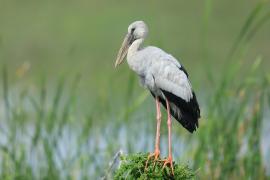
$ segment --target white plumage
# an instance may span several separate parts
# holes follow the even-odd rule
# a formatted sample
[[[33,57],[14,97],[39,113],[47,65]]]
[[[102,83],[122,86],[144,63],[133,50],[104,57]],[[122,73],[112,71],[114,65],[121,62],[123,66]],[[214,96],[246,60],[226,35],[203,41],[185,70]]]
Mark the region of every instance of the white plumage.
[[[155,152],[151,155],[149,157],[155,156],[155,161],[159,155],[159,136],[161,116],[160,107],[159,103],[161,102],[163,106],[167,109],[168,116],[169,148],[169,158],[165,161],[164,166],[169,163],[171,166],[173,173],[173,168],[171,148],[171,115],[179,122],[190,132],[195,131],[198,126],[198,120],[200,117],[200,111],[195,94],[193,90],[186,71],[176,58],[157,47],[151,46],[143,48],[141,46],[148,33],[148,26],[142,21],[137,21],[128,26],[128,31],[118,55],[115,63],[115,67],[122,63],[127,55],[128,66],[140,77],[141,83],[145,88],[149,89],[151,93],[156,100],[157,114],[157,128]]]
[[[152,46],[144,47],[146,48],[141,47],[148,33],[148,26],[142,21],[136,21],[128,27],[128,33],[119,52],[115,66],[119,65],[127,55],[127,61],[130,68],[139,75],[142,86],[150,90],[154,97],[160,97],[163,102],[162,104],[166,107],[164,102],[168,98],[172,111],[172,115],[186,128],[190,131],[193,132],[198,125],[198,119],[200,116],[199,107],[197,101],[187,74],[184,68],[176,58],[157,47]],[[169,97],[167,98],[165,92]]]
[[[181,69],[181,65],[172,55],[168,54],[159,48],[150,46],[142,49],[131,55],[130,56],[128,51],[128,56],[127,60],[130,68],[134,71],[140,76],[141,80],[143,86],[147,88],[153,92],[158,93],[159,89],[162,89],[174,94],[188,102],[193,97],[192,92],[192,88],[187,76]]]

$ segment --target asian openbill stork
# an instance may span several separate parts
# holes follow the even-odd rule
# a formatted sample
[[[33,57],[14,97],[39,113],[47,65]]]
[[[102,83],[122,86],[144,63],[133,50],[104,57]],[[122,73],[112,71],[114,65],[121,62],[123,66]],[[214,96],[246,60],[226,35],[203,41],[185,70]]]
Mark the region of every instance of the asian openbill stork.
[[[117,59],[115,63],[115,67],[122,63],[126,56],[129,67],[139,75],[143,87],[147,88],[155,99],[156,103],[157,117],[156,115],[157,122],[157,126],[155,144],[155,151],[149,155],[146,165],[151,157],[154,157],[154,161],[158,160],[160,153],[160,127],[161,119],[160,102],[167,110],[168,140],[168,144],[169,156],[164,161],[163,168],[169,164],[173,173],[173,163],[171,145],[171,115],[185,128],[191,133],[198,128],[198,120],[200,117],[200,111],[195,94],[192,89],[191,83],[189,81],[187,72],[183,66],[173,56],[154,46],[142,47],[141,46],[148,33],[148,26],[142,21],[136,21],[129,25],[127,34],[118,53]]]

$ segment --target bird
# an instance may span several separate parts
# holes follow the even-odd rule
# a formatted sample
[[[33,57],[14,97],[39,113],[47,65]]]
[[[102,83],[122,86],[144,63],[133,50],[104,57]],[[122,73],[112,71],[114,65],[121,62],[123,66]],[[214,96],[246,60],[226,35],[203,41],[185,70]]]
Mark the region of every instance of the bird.
[[[199,127],[200,109],[196,97],[189,79],[189,76],[186,70],[174,56],[155,46],[149,46],[143,47],[143,43],[148,34],[148,27],[145,22],[140,20],[132,23],[128,26],[128,30],[117,56],[114,66],[117,67],[126,59],[130,69],[134,71],[139,77],[142,86],[150,91],[151,95],[155,98],[156,110],[156,118],[157,124],[156,129],[155,148],[154,152],[149,154],[146,163],[146,169],[149,159],[154,158],[154,162],[158,161],[160,154],[160,135],[161,115],[160,104],[163,105],[167,112],[168,140],[168,157],[164,159],[163,168],[169,165],[169,166],[173,175],[174,174],[171,137],[171,115],[186,129],[192,134]]]

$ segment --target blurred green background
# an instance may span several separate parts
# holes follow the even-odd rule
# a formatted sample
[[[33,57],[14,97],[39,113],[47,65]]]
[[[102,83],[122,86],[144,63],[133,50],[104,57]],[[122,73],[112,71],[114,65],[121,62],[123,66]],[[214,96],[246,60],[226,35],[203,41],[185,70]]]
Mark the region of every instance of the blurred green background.
[[[149,25],[149,36],[144,44],[158,46],[179,59],[188,71],[202,110],[201,126],[195,134],[191,135],[182,128],[177,122],[173,122],[173,146],[175,161],[185,162],[198,171],[198,178],[256,178],[266,179],[270,172],[270,144],[266,138],[270,136],[269,109],[270,97],[269,88],[270,76],[269,72],[270,62],[270,5],[269,1],[224,0],[220,1],[207,0],[201,1],[163,1],[159,0],[139,1],[99,1],[95,0],[61,1],[36,1],[0,0],[0,66],[1,70],[0,111],[0,173],[3,179],[25,178],[29,179],[64,178],[96,178],[104,175],[115,153],[120,149],[126,153],[153,151],[155,128],[155,109],[154,102],[148,92],[140,87],[135,73],[131,72],[126,64],[115,70],[113,66],[117,53],[129,24],[136,20],[143,20]],[[167,133],[165,122],[162,128],[162,155],[166,157]]]

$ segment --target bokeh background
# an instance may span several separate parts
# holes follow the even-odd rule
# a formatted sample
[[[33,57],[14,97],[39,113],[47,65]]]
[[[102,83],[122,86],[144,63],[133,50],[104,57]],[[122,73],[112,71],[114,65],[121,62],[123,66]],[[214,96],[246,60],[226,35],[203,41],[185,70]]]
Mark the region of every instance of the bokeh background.
[[[196,171],[199,178],[253,178],[268,179],[270,174],[270,145],[269,141],[270,123],[269,107],[270,99],[269,83],[270,79],[269,69],[270,65],[270,1],[244,0],[164,1],[159,0],[139,1],[107,1],[88,0],[68,1],[0,0],[0,7],[0,88],[0,176],[4,179],[64,179],[71,178],[80,179],[97,178],[105,175],[109,177],[113,177],[109,163],[120,149],[124,153],[147,152],[153,151],[155,130],[155,108],[154,101],[149,93],[140,87],[135,73],[131,72],[126,63],[116,70],[113,66],[118,51],[129,24],[136,20],[143,20],[149,25],[149,35],[144,45],[158,46],[179,59],[188,71],[202,111],[200,127],[196,133],[190,134],[175,121],[173,123],[173,150],[175,161],[189,165]],[[167,156],[167,132],[165,118],[162,125],[162,156]]]

